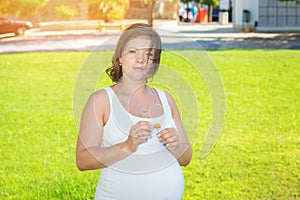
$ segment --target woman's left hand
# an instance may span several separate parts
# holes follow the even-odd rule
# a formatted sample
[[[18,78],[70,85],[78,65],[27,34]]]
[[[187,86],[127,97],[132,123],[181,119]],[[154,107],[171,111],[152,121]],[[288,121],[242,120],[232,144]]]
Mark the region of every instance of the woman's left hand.
[[[179,143],[176,129],[174,128],[167,128],[157,133],[157,135],[158,139],[166,145],[167,149],[171,151],[172,151],[176,150],[179,145]]]

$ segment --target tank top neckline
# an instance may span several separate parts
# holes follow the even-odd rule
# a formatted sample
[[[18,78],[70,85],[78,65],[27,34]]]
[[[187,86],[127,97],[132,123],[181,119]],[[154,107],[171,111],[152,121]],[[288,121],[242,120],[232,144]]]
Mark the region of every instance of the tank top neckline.
[[[161,98],[160,94],[156,88],[153,88],[157,93],[159,97],[161,104],[162,104],[163,112],[160,116],[155,117],[151,118],[146,118],[137,116],[132,114],[127,110],[125,109],[123,105],[114,91],[111,86],[108,86],[108,87],[112,94],[112,98],[114,95],[115,97],[116,98],[118,103],[123,110],[129,115],[130,115],[130,117],[142,120],[154,120],[159,119],[163,117],[164,117],[165,113],[165,107],[162,99]]]

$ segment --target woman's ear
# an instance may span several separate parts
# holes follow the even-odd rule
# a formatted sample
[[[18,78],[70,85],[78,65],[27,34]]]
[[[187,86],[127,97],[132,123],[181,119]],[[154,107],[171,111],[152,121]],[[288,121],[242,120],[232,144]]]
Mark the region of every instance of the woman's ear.
[[[122,64],[122,57],[121,57],[119,58],[118,59],[118,60],[121,66]]]

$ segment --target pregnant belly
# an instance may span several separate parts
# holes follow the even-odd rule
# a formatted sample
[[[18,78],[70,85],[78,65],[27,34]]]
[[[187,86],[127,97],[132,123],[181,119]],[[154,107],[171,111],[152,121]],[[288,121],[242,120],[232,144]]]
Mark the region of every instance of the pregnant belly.
[[[173,163],[164,168],[158,170],[153,172],[139,173],[135,174],[117,171],[111,168],[102,169],[96,192],[95,199],[99,199],[104,200],[108,199],[110,200],[114,199],[119,200],[141,200],[139,199],[148,200],[179,200],[182,198],[184,187],[184,179],[181,168],[177,162],[173,162]]]

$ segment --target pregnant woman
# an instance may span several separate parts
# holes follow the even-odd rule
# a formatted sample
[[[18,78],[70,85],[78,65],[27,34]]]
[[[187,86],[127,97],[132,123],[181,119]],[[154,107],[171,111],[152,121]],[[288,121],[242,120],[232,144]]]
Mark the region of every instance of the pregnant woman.
[[[115,84],[103,88],[91,94],[84,108],[81,119],[76,151],[76,160],[79,170],[89,170],[100,169],[100,175],[95,194],[95,199],[107,200],[181,200],[184,189],[184,177],[180,166],[188,165],[192,156],[192,150],[183,126],[177,106],[171,94],[158,88],[152,88],[147,85],[147,80],[155,74],[159,67],[161,50],[161,37],[149,25],[137,23],[130,26],[121,34],[112,59],[112,66],[105,71]]]

